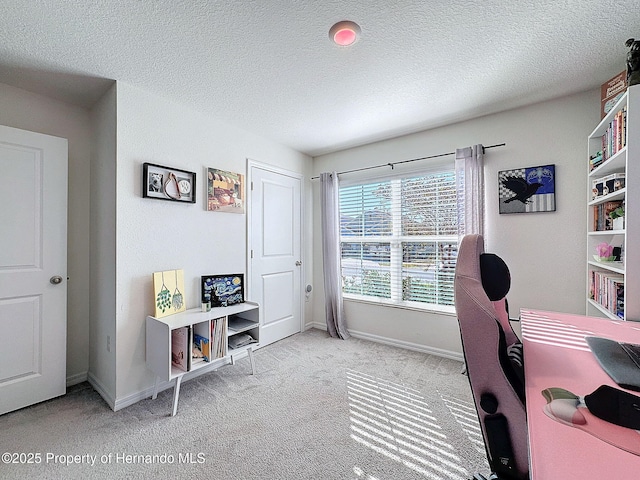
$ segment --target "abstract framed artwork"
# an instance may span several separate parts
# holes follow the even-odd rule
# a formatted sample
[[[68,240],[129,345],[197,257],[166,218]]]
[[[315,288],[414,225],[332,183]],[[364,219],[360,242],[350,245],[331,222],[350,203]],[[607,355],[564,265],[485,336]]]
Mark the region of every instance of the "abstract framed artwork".
[[[244,177],[242,174],[225,171],[213,168],[207,168],[207,210],[212,211],[244,214],[244,209],[245,192]]]
[[[144,162],[143,167],[142,186],[143,198],[150,198],[191,203],[196,203],[196,173],[183,170]]]
[[[556,210],[555,187],[555,165],[540,166],[498,171],[499,209],[500,214],[518,213],[551,212]]]

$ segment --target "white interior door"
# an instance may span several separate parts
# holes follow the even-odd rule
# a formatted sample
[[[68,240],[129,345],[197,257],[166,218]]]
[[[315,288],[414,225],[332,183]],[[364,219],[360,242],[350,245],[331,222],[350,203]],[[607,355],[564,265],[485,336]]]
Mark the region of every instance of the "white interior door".
[[[250,165],[251,196],[250,221],[250,280],[249,291],[251,299],[261,304],[262,317],[260,344],[263,346],[301,331],[302,311],[301,285],[302,273],[301,243],[302,239],[302,227],[301,216],[302,208],[301,177],[291,173],[279,171],[256,165]]]
[[[0,191],[0,415],[65,393],[66,385],[67,211],[67,140],[8,127],[0,126],[0,167],[5,185]]]

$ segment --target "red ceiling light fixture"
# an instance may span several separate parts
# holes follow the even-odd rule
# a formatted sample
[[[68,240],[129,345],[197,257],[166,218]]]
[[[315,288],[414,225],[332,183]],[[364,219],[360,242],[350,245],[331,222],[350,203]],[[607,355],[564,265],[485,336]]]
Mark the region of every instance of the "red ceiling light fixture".
[[[361,30],[359,25],[351,21],[341,21],[332,26],[329,31],[329,38],[335,43],[340,46],[349,46],[355,43],[359,38]]]

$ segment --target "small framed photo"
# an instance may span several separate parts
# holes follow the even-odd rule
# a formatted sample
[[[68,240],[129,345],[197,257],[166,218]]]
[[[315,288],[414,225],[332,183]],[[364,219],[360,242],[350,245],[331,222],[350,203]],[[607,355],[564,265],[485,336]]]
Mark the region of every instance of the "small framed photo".
[[[228,274],[226,275],[207,275],[201,277],[202,293],[202,303],[210,303],[210,307],[222,307],[244,302],[244,274]]]
[[[148,163],[143,164],[142,186],[143,198],[152,198],[164,200],[192,203],[196,203],[196,173],[174,168]]]

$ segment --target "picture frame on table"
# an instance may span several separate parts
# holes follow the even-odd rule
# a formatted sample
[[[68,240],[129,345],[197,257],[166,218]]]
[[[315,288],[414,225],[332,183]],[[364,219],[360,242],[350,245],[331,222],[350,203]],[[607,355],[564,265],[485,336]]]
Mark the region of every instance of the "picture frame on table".
[[[142,188],[142,194],[143,198],[150,198],[189,203],[196,203],[196,173],[172,167],[149,163],[143,163]]]
[[[226,274],[222,275],[219,274],[215,275],[206,275],[201,277],[201,285],[202,303],[211,305],[209,307],[223,307],[244,302],[244,274]]]

